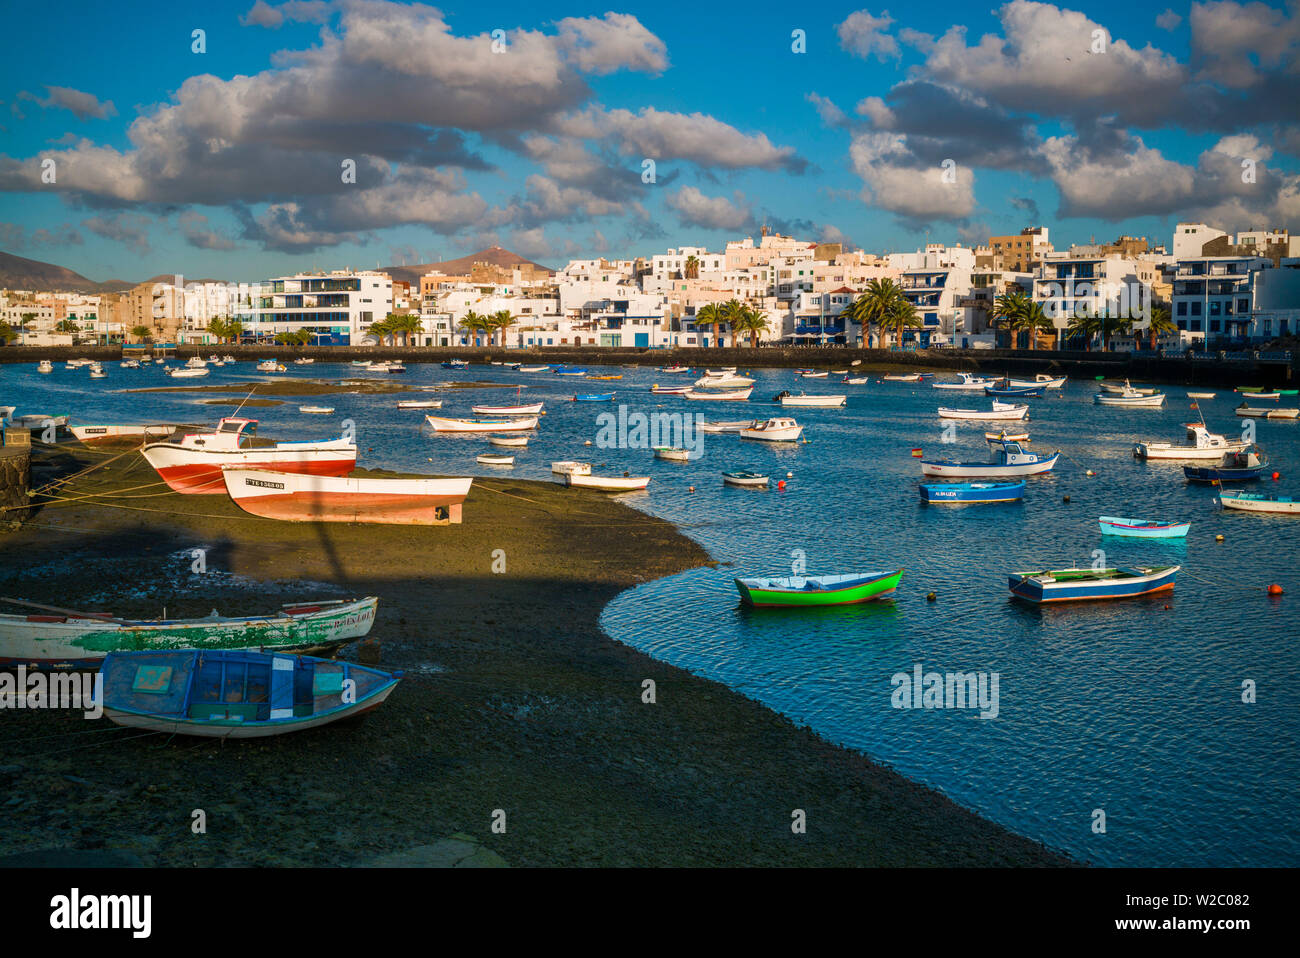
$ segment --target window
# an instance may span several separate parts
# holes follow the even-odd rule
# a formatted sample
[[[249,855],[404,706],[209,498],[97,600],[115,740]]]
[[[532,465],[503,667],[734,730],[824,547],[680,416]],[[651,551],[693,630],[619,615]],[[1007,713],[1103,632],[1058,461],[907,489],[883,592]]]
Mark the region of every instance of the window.
[[[1177,303],[1176,309],[1178,317],[1187,315],[1187,304],[1184,300]]]
[[[1249,311],[1249,300],[1245,298],[1239,298],[1237,301],[1237,313],[1245,313]]]
[[[1221,312],[1221,303],[1217,300],[1209,301],[1209,316],[1219,316]]]
[[[1196,332],[1202,332],[1202,325],[1201,320],[1197,319],[1191,321],[1191,331]]]
[[[1217,333],[1221,331],[1220,328],[1220,320],[1211,320],[1209,324],[1209,331]]]
[[[1200,316],[1202,313],[1200,302],[1191,302],[1191,316]],[[1199,322],[1197,325],[1199,328]]]

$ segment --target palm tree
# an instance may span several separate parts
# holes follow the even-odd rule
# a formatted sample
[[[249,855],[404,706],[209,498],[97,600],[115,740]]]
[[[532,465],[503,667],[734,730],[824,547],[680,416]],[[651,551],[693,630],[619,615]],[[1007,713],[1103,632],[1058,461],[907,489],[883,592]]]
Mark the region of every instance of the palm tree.
[[[685,261],[685,279],[694,279],[698,278],[699,270],[699,261],[695,255],[689,255]]]
[[[411,335],[423,332],[423,324],[419,317],[412,314],[397,314],[391,313],[382,321],[385,332],[394,336],[394,341],[398,333],[402,333],[404,345],[411,345]]]
[[[7,345],[11,339],[15,338],[16,332],[14,328],[6,321],[0,319],[0,342]]]
[[[745,310],[740,320],[740,326],[733,327],[750,335],[750,348],[757,348],[758,336],[769,328],[769,322],[766,313],[745,306]]]
[[[904,298],[895,303],[889,314],[885,317],[884,325],[894,330],[895,345],[901,347],[904,328],[918,328],[923,326],[922,318],[917,314],[915,305]]]
[[[704,326],[711,326],[713,330],[713,345],[717,345],[718,328],[723,320],[719,304],[708,303],[696,310],[695,317],[695,324],[697,329]]]
[[[1132,320],[1121,317],[1113,317],[1104,312],[1096,312],[1088,310],[1082,314],[1072,317],[1066,328],[1077,334],[1087,335],[1088,339],[1085,343],[1085,352],[1093,338],[1101,338],[1103,351],[1109,351],[1112,337],[1131,328]]]
[[[891,279],[872,279],[865,289],[844,312],[847,317],[860,325],[862,338],[870,345],[871,327],[879,328],[887,325],[887,319],[895,312],[898,303],[906,301],[902,288]]]
[[[54,331],[64,333],[75,333],[79,331],[77,324],[72,320],[64,318],[57,323]]]
[[[487,329],[487,320],[485,316],[479,314],[473,310],[468,310],[464,318],[459,321],[459,326],[468,332],[473,334],[475,347],[479,345],[479,334]]]
[[[230,335],[229,324],[223,317],[215,317],[207,324],[206,331],[217,337],[219,343],[224,343]]]
[[[1013,291],[1003,293],[995,298],[992,311],[995,326],[998,320],[1002,320],[1009,333],[1013,333],[1019,329],[1018,324],[1023,321],[1031,301],[1022,289],[1017,289]],[[1011,341],[1014,348],[1014,334]]]
[[[733,347],[738,346],[737,326],[743,319],[748,311],[748,307],[738,300],[733,298],[725,302],[719,307],[718,316],[720,321],[725,321],[732,336]]]
[[[1036,339],[1040,332],[1049,332],[1054,331],[1055,325],[1045,312],[1041,302],[1025,297],[1023,309],[1016,315],[1012,317],[1011,328],[1017,333],[1022,330],[1026,330],[1029,334],[1028,341],[1030,350],[1036,349]]]
[[[1148,328],[1151,350],[1158,349],[1158,338],[1166,334],[1176,332],[1178,328],[1176,323],[1173,319],[1169,307],[1165,305],[1158,305],[1153,307],[1149,321]]]
[[[390,314],[383,319],[372,323],[368,329],[368,334],[376,337],[380,346],[384,345],[384,337],[392,334],[392,326],[393,314]]]
[[[150,337],[151,331],[149,327],[145,325],[137,325],[132,328],[131,333],[141,342],[147,341]]]
[[[502,309],[490,316],[491,328],[500,332],[500,345],[504,348],[504,342],[505,332],[509,327],[517,324],[518,320],[508,309]]]
[[[244,330],[242,322],[236,320],[232,321],[227,321],[225,324],[226,335],[231,343],[237,343]]]

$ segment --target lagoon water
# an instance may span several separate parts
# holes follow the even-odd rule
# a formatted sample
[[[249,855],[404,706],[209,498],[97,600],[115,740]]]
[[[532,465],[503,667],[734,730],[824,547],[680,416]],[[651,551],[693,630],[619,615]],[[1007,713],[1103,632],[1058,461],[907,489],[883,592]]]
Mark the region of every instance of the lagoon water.
[[[549,479],[553,459],[589,460],[597,474],[653,476],[648,492],[623,495],[621,501],[674,522],[708,549],[719,567],[693,570],[625,592],[606,609],[602,624],[613,637],[674,665],[717,680],[1015,830],[1098,865],[1300,865],[1300,571],[1300,518],[1221,513],[1212,488],[1184,483],[1180,463],[1144,463],[1131,457],[1133,440],[1183,440],[1183,423],[1197,419],[1183,388],[1173,386],[1162,410],[1096,407],[1093,383],[1070,383],[1060,395],[1030,401],[1032,448],[1065,452],[1054,474],[1031,478],[1022,504],[930,507],[919,503],[917,446],[929,457],[985,458],[984,423],[957,423],[954,443],[945,443],[937,406],[988,407],[985,396],[877,380],[854,387],[829,379],[800,380],[791,370],[760,370],[750,403],[700,403],[648,393],[650,384],[693,381],[646,368],[589,368],[625,378],[603,383],[478,365],[456,371],[415,364],[400,378],[322,362],[270,377],[244,361],[178,387],[287,378],[382,378],[414,386],[463,379],[525,384],[522,401],[546,400],[548,414],[512,469],[477,465],[474,456],[492,448],[483,437],[432,435],[419,411],[396,410],[397,394],[282,397],[283,405],[248,410],[269,437],[299,440],[337,435],[344,418],[356,422],[360,466],[416,472]],[[70,414],[80,422],[212,421],[228,407],[203,406],[194,395],[124,393],[123,388],[170,385],[158,369],[122,370],[113,362],[106,380],[90,380],[85,369],[38,375],[33,365],[0,365],[0,400],[24,413]],[[649,449],[591,447],[605,411],[682,412],[729,420],[781,414],[768,400],[780,390],[849,394],[846,409],[788,409],[806,428],[807,443],[773,447],[727,435],[705,435],[702,458],[687,464],[659,461]],[[1038,608],[1008,598],[1006,572],[1093,564],[1099,549],[1108,565],[1182,564],[1175,593],[1147,599]],[[895,601],[822,610],[766,611],[741,608],[732,577],[789,574],[800,559],[810,574],[905,568]],[[918,666],[925,671],[998,673],[997,716],[983,719],[977,709],[895,709],[891,678]],[[1253,484],[1271,492],[1300,496],[1300,422],[1262,421],[1256,429],[1282,479]],[[1186,542],[1101,537],[1096,518],[1102,514],[1191,521]],[[442,415],[469,416],[471,403],[513,401],[513,390],[443,392]],[[1214,431],[1237,432],[1236,394],[1223,390],[1200,407]],[[751,468],[773,476],[769,491],[722,487],[720,473]],[[569,403],[573,393],[616,392],[614,404]],[[299,414],[299,402],[335,406],[333,417]],[[671,688],[660,688],[658,708],[671,708]],[[1257,702],[1242,702],[1247,682],[1255,684]],[[1284,586],[1282,598],[1264,594],[1270,582]],[[815,823],[818,795],[804,803]]]

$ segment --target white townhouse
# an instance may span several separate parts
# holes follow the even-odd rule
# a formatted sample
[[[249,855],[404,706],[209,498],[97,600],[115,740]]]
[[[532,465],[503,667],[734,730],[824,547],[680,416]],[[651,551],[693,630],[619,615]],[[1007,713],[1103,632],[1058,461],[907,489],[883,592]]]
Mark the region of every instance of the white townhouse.
[[[1254,270],[1251,275],[1251,321],[1248,334],[1251,342],[1266,343],[1278,337],[1295,336],[1300,330],[1300,256],[1280,259],[1279,268]]]
[[[1245,341],[1251,325],[1252,274],[1272,267],[1272,261],[1264,257],[1240,256],[1216,257],[1197,256],[1178,260],[1173,267],[1172,282],[1172,312],[1184,346],[1219,344],[1219,348]]]
[[[1083,349],[1088,337],[1071,333],[1068,328],[1073,319],[1087,315],[1107,315],[1132,319],[1134,330],[1139,331],[1147,325],[1153,299],[1151,283],[1140,278],[1158,276],[1158,263],[1163,260],[1163,253],[1147,257],[1129,258],[1117,253],[1082,255],[1053,253],[1039,266],[1034,276],[1033,295],[1055,327],[1056,348]]]
[[[307,272],[271,279],[261,284],[249,305],[241,307],[235,318],[244,323],[244,338],[270,342],[279,333],[307,329],[312,335],[311,345],[358,345],[366,342],[370,325],[386,318],[393,310],[393,283],[387,273],[346,269],[327,272]]]

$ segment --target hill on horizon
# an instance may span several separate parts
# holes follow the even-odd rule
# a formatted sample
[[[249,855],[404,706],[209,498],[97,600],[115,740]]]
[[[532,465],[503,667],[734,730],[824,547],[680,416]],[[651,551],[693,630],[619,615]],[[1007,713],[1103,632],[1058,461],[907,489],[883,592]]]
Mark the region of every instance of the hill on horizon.
[[[0,251],[0,288],[42,291],[67,291],[85,293],[117,292],[130,288],[136,284],[119,280],[97,282],[64,267]]]
[[[436,269],[447,275],[463,275],[469,273],[473,264],[477,262],[489,262],[496,266],[509,267],[520,265],[530,265],[552,274],[556,272],[549,267],[534,262],[499,246],[493,246],[455,259],[431,263],[381,267],[379,271],[387,273],[396,281],[405,281],[418,289],[420,277]]]

